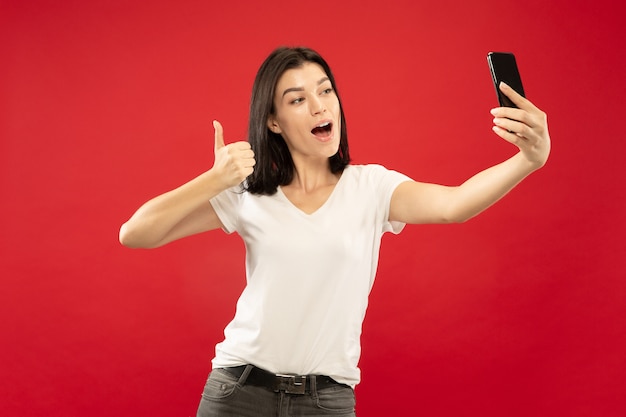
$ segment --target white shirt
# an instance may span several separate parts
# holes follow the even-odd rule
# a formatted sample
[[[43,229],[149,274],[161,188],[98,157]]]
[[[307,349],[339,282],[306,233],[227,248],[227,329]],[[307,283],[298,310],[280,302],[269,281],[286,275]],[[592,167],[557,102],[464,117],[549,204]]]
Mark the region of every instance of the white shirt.
[[[391,195],[397,186],[410,178],[378,165],[350,165],[344,171],[327,201],[314,213],[306,214],[291,203],[280,189],[272,196],[250,194],[235,188],[221,193],[210,200],[227,233],[237,232],[245,241],[247,284],[237,303],[235,316],[225,330],[225,340],[216,346],[216,356],[213,360],[213,368],[252,364],[274,373],[289,374],[315,374],[328,375],[339,382],[354,386],[360,381],[359,361],[361,328],[377,267],[381,239],[384,232],[400,233],[405,224],[388,222]]]

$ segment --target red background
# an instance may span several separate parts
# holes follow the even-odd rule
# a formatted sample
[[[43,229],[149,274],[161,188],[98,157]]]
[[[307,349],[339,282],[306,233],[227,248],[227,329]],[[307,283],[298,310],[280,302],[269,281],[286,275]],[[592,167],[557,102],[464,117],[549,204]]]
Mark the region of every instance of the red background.
[[[143,201],[182,183],[209,168],[212,162],[212,118],[222,120],[228,142],[245,137],[249,94],[254,75],[263,58],[277,45],[305,44],[319,50],[333,66],[344,103],[355,163],[380,163],[424,181],[454,184],[512,154],[515,150],[492,133],[490,111],[496,100],[484,55],[491,50],[515,51],[528,97],[548,113],[554,151],[547,165],[484,215],[458,226],[409,226],[401,235],[384,237],[379,273],[364,326],[362,362],[363,382],[357,387],[358,415],[501,416],[626,416],[625,208],[623,167],[626,56],[623,3],[618,1],[354,1],[319,3],[286,1],[232,2],[4,1],[0,4],[0,237],[2,289],[0,295],[0,416],[191,416],[195,412],[213,353],[244,283],[244,248],[238,237],[212,232],[149,251],[123,249],[116,240],[119,227]]]

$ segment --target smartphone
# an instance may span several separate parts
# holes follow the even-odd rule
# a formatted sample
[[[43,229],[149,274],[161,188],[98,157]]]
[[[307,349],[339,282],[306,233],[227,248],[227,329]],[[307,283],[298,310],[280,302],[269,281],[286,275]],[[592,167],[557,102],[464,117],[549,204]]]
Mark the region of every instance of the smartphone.
[[[521,79],[514,54],[506,52],[489,52],[487,58],[492,78],[495,88],[498,100],[501,107],[517,107],[513,102],[500,91],[499,86],[500,82],[506,83],[521,95],[525,97],[525,95]]]

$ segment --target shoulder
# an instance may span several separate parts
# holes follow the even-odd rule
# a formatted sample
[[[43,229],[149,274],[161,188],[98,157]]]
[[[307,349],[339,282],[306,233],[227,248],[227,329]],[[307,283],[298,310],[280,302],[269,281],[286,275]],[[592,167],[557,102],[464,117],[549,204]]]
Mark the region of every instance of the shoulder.
[[[349,165],[344,171],[344,175],[359,180],[375,181],[374,180],[382,181],[386,179],[399,179],[406,180],[410,179],[405,175],[379,164],[363,164],[361,165]]]
[[[382,165],[376,164],[361,164],[359,165],[348,165],[344,171],[344,174],[348,174],[348,176],[358,177],[365,176],[370,176],[383,175],[387,172],[392,172]]]

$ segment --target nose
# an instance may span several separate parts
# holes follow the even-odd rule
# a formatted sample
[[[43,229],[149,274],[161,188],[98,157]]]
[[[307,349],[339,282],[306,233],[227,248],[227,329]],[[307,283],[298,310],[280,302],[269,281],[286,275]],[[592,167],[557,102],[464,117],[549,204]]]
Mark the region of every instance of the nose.
[[[309,101],[310,103],[310,110],[312,115],[317,115],[322,113],[325,112],[326,108],[324,103],[319,96],[315,95],[313,95]]]

